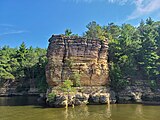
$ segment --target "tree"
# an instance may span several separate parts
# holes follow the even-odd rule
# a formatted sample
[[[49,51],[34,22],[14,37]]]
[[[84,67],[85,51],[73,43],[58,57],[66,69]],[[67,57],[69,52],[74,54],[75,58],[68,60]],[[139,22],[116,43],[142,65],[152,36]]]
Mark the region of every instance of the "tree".
[[[47,90],[48,86],[47,82],[46,81],[45,71],[45,67],[47,63],[46,50],[44,49],[39,50],[42,52],[40,53],[44,53],[40,56],[39,55],[38,62],[34,67],[35,70],[34,71],[35,73],[34,76],[35,74],[36,86],[39,90],[39,91],[44,92]]]
[[[61,87],[62,91],[67,92],[68,92],[69,95],[69,92],[73,92],[74,90],[75,89],[71,86],[73,86],[73,82],[70,80],[68,79],[64,81]]]
[[[66,29],[65,32],[66,37],[67,36],[71,36],[72,34],[72,33],[71,29]]]
[[[46,53],[46,49],[38,48],[34,48],[30,47],[28,48],[26,47],[24,41],[20,46],[19,48],[11,48],[7,46],[0,48],[0,81],[2,84],[0,85],[3,85],[4,82],[8,80],[14,80],[19,83],[18,84],[17,90],[20,91],[27,90],[31,87],[35,87],[39,89],[41,92],[45,92],[47,88],[47,86],[45,74],[45,66],[47,62]]]
[[[146,25],[141,26],[138,28],[141,42],[141,46],[139,54],[139,60],[138,62],[140,67],[144,72],[144,76],[145,74],[146,79],[151,80],[155,80],[157,75],[159,74],[159,71],[157,69],[158,64],[159,56],[157,53],[158,47],[156,39],[158,35],[158,32],[154,29],[153,25],[154,21],[150,20],[152,19],[150,18],[146,20]]]
[[[116,39],[120,36],[121,32],[120,26],[116,25],[113,23],[109,23],[107,27],[106,25],[104,28],[107,33],[107,37],[110,39],[108,40],[112,39]]]
[[[12,65],[16,64],[16,60],[13,64],[12,61],[15,59],[13,58],[12,58],[15,53],[16,49],[9,48],[8,46],[4,46],[0,51],[0,80],[14,80],[15,78],[14,74],[13,74],[16,68]]]
[[[20,72],[18,73],[19,77],[25,77],[24,68],[25,70],[26,64],[26,56],[28,51],[24,42],[20,45],[20,46],[18,50],[17,49],[17,53],[16,58],[18,62],[20,65],[20,67],[19,67],[17,72]]]
[[[88,38],[95,39],[105,40],[106,39],[106,35],[104,30],[103,30],[101,26],[94,21],[91,22],[86,26],[88,30],[85,32],[84,36]]]
[[[0,67],[0,82],[4,80],[14,80],[15,78],[11,73],[7,72],[4,68]]]
[[[124,79],[124,75],[123,77],[121,69],[117,64],[111,63],[110,72],[109,73],[111,81],[110,86],[115,92],[118,92],[124,89],[128,84],[128,80]]]

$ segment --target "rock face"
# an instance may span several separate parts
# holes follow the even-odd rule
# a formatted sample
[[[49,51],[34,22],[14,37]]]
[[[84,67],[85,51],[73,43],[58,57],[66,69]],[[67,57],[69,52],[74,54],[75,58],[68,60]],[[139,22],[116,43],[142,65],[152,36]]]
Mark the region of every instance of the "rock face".
[[[117,93],[117,102],[120,103],[135,103],[152,104],[160,104],[160,94],[159,96],[160,89],[158,88],[157,88],[154,90],[152,90],[150,85],[149,82],[150,81],[144,80],[133,80],[131,81],[130,81],[129,85],[123,90]]]
[[[0,87],[0,97],[3,96],[18,96],[29,95],[27,96],[31,95],[35,95],[36,96],[40,94],[40,92],[38,88],[28,87],[20,87],[22,86],[22,82],[20,81],[6,80]],[[28,82],[24,83],[27,84],[27,83]]]
[[[99,86],[106,85],[108,81],[108,65],[107,61],[108,55],[107,51],[108,49],[108,42],[107,40],[103,41],[101,41],[97,39],[89,39],[73,36],[75,37],[67,37],[63,35],[53,35],[49,40],[49,45],[47,53],[48,61],[48,63],[46,67],[46,75],[47,81],[50,86],[56,86],[58,85],[68,78],[71,74],[76,72],[80,74],[81,75],[80,80],[81,85],[84,86]]]

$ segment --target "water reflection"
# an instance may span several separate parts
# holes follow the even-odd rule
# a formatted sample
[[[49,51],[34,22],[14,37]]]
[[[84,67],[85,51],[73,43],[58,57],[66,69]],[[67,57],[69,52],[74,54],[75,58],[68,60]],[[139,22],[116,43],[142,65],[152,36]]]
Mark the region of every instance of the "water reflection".
[[[108,120],[112,120],[111,115],[111,106],[109,105],[108,104],[106,112],[108,119]]]
[[[79,106],[75,106],[75,108],[69,107],[68,109],[62,108],[45,108],[34,106],[32,104],[36,105],[35,104],[37,103],[36,98],[32,97],[13,97],[5,98],[1,97],[0,100],[0,120],[22,120],[23,117],[23,120],[158,120],[159,117],[160,119],[160,106],[146,106],[134,104],[113,104],[109,106],[107,105],[97,105]],[[32,105],[33,106],[26,106],[28,105]]]
[[[91,119],[100,120],[104,119],[107,120],[112,120],[111,115],[111,107],[107,105],[105,106],[81,106],[73,108],[69,108],[63,111],[65,113],[63,113],[65,120],[75,120],[76,117],[79,120],[87,120]]]
[[[0,97],[0,106],[17,106],[32,105],[38,105],[37,100],[38,96],[15,96],[17,97],[13,96],[15,97]]]
[[[62,108],[43,108],[35,106],[0,106],[0,120],[47,120],[158,120],[160,117],[160,106],[147,106],[139,105],[133,104],[135,105],[123,104],[119,105],[115,104],[116,105],[109,105],[111,106],[103,105],[99,105],[79,106],[74,107],[76,108],[69,107],[68,109]]]
[[[74,120],[72,119],[76,120],[74,119],[77,118],[80,120],[83,120],[89,116],[88,107],[86,106],[82,106],[78,107],[65,109],[63,115],[64,113],[64,116],[65,120]]]
[[[137,105],[135,111],[136,118],[137,117],[141,119],[144,118],[143,110],[143,106],[141,105]]]

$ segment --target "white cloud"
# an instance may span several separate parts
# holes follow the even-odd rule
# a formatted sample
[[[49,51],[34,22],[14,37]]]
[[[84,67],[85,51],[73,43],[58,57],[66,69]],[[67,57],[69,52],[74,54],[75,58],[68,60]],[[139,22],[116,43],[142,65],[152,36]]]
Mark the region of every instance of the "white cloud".
[[[13,31],[4,32],[0,34],[0,36],[13,34],[25,33],[27,31],[17,30],[11,30]]]
[[[126,5],[124,4],[129,3],[135,6],[135,10],[127,17],[127,20],[135,19],[140,17],[154,12],[160,10],[160,0],[73,0],[71,1],[78,2],[85,2],[89,3],[97,1],[100,2],[108,2],[112,4],[115,4],[116,3],[120,5]]]
[[[123,5],[130,1],[131,0],[105,0],[108,1],[110,3],[117,3],[121,5]]]
[[[129,1],[130,0],[70,0],[76,2],[76,3],[81,2],[85,2],[89,3],[97,1],[98,2],[106,2],[113,3],[117,3],[121,5],[122,5]]]
[[[141,17],[141,16],[149,14],[156,11],[160,9],[160,0],[135,0],[134,5],[135,3],[136,8],[131,15],[128,16],[128,20],[135,19]]]
[[[97,0],[70,0],[73,1],[77,3],[80,2],[85,2],[89,3]]]
[[[0,24],[0,36],[8,35],[12,34],[16,34],[25,33],[28,31],[19,29],[14,25],[8,24]]]

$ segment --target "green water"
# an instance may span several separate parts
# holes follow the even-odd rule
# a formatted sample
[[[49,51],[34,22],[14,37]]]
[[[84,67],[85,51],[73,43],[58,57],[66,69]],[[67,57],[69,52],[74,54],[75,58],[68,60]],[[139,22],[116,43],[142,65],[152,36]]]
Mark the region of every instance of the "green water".
[[[75,108],[71,108],[71,107],[67,109],[63,108],[44,108],[39,106],[28,104],[19,105],[13,104],[9,106],[7,106],[6,101],[4,105],[2,105],[4,99],[0,98],[0,120],[159,120],[160,118],[160,106],[147,106],[132,104],[133,105],[128,104],[122,105],[124,104],[118,104],[108,106],[106,105],[100,105],[80,106],[76,106]]]

